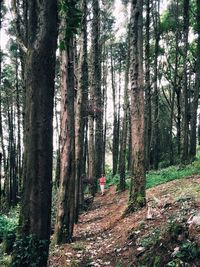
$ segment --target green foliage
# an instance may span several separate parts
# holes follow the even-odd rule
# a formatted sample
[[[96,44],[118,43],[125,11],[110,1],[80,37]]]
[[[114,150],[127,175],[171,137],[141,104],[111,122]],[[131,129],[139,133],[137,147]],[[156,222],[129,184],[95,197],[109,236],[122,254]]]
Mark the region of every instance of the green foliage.
[[[168,266],[173,267],[180,266],[177,264],[184,263],[190,263],[196,260],[199,260],[200,256],[200,247],[198,244],[189,242],[186,242],[181,245],[179,250],[175,256],[175,259],[171,261],[166,265]]]
[[[171,15],[170,11],[169,10],[165,10],[167,11],[164,11],[161,17],[160,22],[160,27],[161,33],[172,31],[175,31],[176,29],[176,20],[177,18]]]
[[[84,251],[85,250],[85,246],[83,242],[75,242],[77,243],[72,243],[71,246],[73,249],[73,250],[80,251]]]
[[[139,242],[142,247],[149,248],[156,245],[157,243],[160,239],[160,235],[161,233],[159,228],[155,228],[154,230],[147,235],[143,237],[140,241],[141,242]]]
[[[30,236],[26,236],[21,239],[17,240],[14,246],[14,251],[12,259],[12,267],[27,267],[25,266],[33,267],[42,266],[43,261],[48,257],[48,241],[46,240],[40,240],[36,237],[32,235],[28,235]]]
[[[62,36],[64,36],[63,40],[61,37],[60,46],[61,51],[66,49],[66,44],[73,35],[78,33],[78,29],[80,25],[82,16],[82,13],[77,7],[78,0],[73,1],[65,0],[60,0],[59,3],[59,12],[61,19],[65,20],[65,25],[61,25],[60,29],[61,33]]]
[[[178,165],[180,166],[171,166],[167,168],[159,170],[160,171],[150,171],[147,175],[147,182],[146,186],[147,188],[151,188],[157,185],[171,181],[176,179],[180,179],[191,175],[197,174],[199,173],[200,165],[200,160],[197,160],[192,163],[188,165],[184,166]]]
[[[4,245],[3,247],[5,252],[9,254],[12,249],[12,247],[14,243],[16,235],[16,230],[18,223],[19,211],[19,207],[16,208],[11,210],[8,215],[1,215],[0,218],[0,242],[2,242],[3,240]]]

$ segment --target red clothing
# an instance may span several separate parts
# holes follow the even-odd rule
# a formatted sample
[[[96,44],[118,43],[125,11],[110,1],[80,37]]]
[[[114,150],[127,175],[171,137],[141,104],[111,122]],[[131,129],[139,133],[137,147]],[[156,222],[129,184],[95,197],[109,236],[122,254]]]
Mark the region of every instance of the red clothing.
[[[106,181],[106,178],[104,177],[102,177],[98,180],[100,180],[100,185],[104,185]]]

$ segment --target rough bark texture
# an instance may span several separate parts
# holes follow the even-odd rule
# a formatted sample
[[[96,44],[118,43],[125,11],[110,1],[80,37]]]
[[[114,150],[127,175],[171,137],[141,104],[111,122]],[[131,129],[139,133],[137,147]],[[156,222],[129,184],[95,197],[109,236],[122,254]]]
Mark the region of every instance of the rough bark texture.
[[[93,11],[92,34],[92,61],[91,80],[91,84],[94,88],[95,97],[94,101],[95,105],[95,112],[96,110],[95,119],[96,124],[95,127],[95,177],[97,180],[100,176],[101,178],[102,168],[102,164],[103,156],[102,158],[103,144],[103,105],[101,87],[101,58],[100,35],[100,13],[99,0],[93,0]],[[97,190],[97,182],[95,182],[95,193]]]
[[[193,161],[196,155],[197,133],[196,127],[197,125],[197,115],[198,103],[200,88],[200,0],[198,0],[196,1],[197,5],[197,17],[196,15],[197,21],[197,30],[198,34],[197,45],[197,50],[196,55],[197,53],[196,70],[196,79],[194,95],[191,111],[191,129],[190,148],[190,159]]]
[[[150,0],[146,0],[146,21],[145,26],[146,30],[145,49],[145,161],[146,169],[150,169],[150,146],[152,127],[152,116],[151,97],[151,93],[150,74]]]
[[[154,39],[155,37],[154,66],[154,79],[153,77],[154,87],[153,97],[152,99],[154,108],[153,121],[153,125],[151,141],[152,145],[152,159],[153,167],[154,169],[158,169],[159,157],[159,97],[158,78],[158,62],[160,34],[160,27],[159,8],[159,1],[155,3],[155,23],[154,27],[155,35]]]
[[[26,58],[26,71],[25,76],[26,98],[25,123],[25,171],[22,209],[20,219],[20,237],[24,238],[30,235],[34,235],[39,240],[46,241],[44,247],[40,252],[42,256],[37,258],[40,261],[38,266],[47,266],[48,249],[50,234],[51,193],[52,181],[52,128],[53,106],[54,87],[55,65],[55,57],[57,30],[57,8],[56,1],[52,0],[45,0],[39,2],[33,1],[29,1],[28,6],[28,11],[29,15],[28,22],[28,42]],[[29,266],[27,262],[27,265],[18,265],[21,266]]]
[[[72,36],[66,45],[66,50],[61,52],[61,117],[61,148],[60,161],[61,159],[60,174],[59,199],[58,202],[56,223],[55,232],[55,239],[57,244],[68,243],[72,241],[73,230],[74,224],[74,209],[75,205],[74,201],[75,197],[75,150],[74,115],[74,69],[73,38]]]
[[[124,95],[124,107],[123,105],[124,110],[122,126],[121,143],[120,147],[119,164],[119,169],[120,179],[118,187],[119,191],[124,191],[126,187],[125,175],[126,173],[126,155],[127,141],[128,121],[128,110],[129,106],[128,87],[129,79],[130,59],[130,29],[128,32],[128,52],[126,62],[125,78]]]
[[[83,155],[84,149],[84,131],[87,121],[87,116],[86,112],[88,100],[88,74],[87,51],[87,0],[82,0],[82,10],[83,14],[82,17],[81,40],[80,56],[79,73],[78,87],[77,92],[76,115],[76,147],[76,177],[75,208],[75,219],[76,223],[78,220],[79,208],[79,204],[83,204],[82,194],[81,189],[83,188],[81,178],[84,172],[85,174],[84,165]]]
[[[130,194],[128,210],[129,212],[134,211],[142,207],[146,204],[145,189],[145,177],[144,146],[144,103],[143,68],[143,56],[142,23],[142,19],[143,1],[139,0],[132,0],[131,12],[130,29],[130,68],[131,90],[131,122],[132,156],[132,176],[130,190]]]

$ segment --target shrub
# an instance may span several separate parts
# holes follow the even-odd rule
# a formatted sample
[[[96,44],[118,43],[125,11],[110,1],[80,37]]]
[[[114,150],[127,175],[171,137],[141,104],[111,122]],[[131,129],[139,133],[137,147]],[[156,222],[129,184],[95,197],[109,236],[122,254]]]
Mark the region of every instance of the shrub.
[[[27,267],[25,266],[34,267],[41,266],[45,265],[48,255],[48,241],[44,240],[40,240],[36,237],[32,235],[28,235],[30,236],[26,236],[21,239],[17,240],[14,245],[14,252],[12,258],[12,267]]]

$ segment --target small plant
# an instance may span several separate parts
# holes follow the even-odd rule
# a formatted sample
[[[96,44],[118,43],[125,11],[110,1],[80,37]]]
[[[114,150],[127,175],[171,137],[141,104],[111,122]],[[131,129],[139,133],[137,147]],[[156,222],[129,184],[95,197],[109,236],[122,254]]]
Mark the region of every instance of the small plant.
[[[72,243],[71,245],[74,250],[79,251],[85,250],[85,247],[83,242],[75,242],[77,243]]]
[[[151,248],[149,247],[155,246],[160,239],[160,230],[161,229],[155,228],[151,233],[143,237],[140,241],[140,245],[146,248]]]
[[[30,236],[26,236],[21,239],[17,240],[14,245],[14,251],[12,259],[12,267],[25,267],[27,266],[32,267],[43,266],[43,263],[45,263],[48,256],[48,241],[44,240],[40,240],[36,237],[32,235],[28,235]]]

